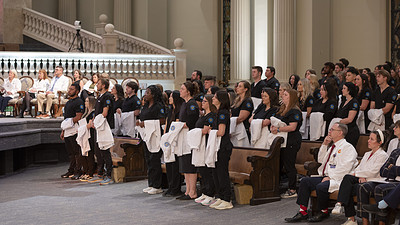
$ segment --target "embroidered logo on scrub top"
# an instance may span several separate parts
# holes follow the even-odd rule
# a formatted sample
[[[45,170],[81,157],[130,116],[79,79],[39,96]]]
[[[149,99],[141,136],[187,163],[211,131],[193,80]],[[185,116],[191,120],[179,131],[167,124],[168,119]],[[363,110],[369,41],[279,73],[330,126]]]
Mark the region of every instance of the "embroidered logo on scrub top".
[[[300,116],[297,114],[293,117],[298,121],[300,120]]]
[[[320,98],[321,98],[321,94],[319,93],[317,93],[317,97]]]
[[[106,100],[106,104],[108,105],[112,102],[110,100]]]
[[[193,105],[191,105],[190,108],[190,110],[193,110],[191,111],[195,110],[195,106]]]
[[[358,108],[358,104],[356,103],[354,103],[353,106],[354,108]]]
[[[161,114],[164,114],[164,109],[162,109],[160,110]]]
[[[167,143],[166,141],[164,144],[165,147],[168,147],[169,145],[168,141]]]
[[[251,108],[251,103],[248,103],[246,104],[247,108]]]
[[[366,97],[369,97],[370,95],[369,91],[368,93],[367,91],[365,94]]]
[[[208,121],[209,123],[213,123],[213,118],[209,118]]]
[[[396,100],[397,99],[397,95],[393,95],[392,98],[392,100]]]
[[[138,99],[137,103],[139,106],[141,104],[139,100]]]
[[[313,99],[310,99],[309,102],[311,104],[313,104]]]
[[[220,117],[221,120],[225,119],[225,115],[223,114],[221,114]]]
[[[334,109],[334,105],[332,103],[330,106],[330,109]]]
[[[172,131],[176,130],[175,129],[175,126],[171,126],[170,129]]]
[[[275,83],[275,86],[278,87],[279,85],[279,83]]]
[[[203,100],[204,96],[203,97],[201,94],[200,99]]]
[[[82,109],[83,111],[84,107],[83,105],[82,105],[80,105],[80,109]]]

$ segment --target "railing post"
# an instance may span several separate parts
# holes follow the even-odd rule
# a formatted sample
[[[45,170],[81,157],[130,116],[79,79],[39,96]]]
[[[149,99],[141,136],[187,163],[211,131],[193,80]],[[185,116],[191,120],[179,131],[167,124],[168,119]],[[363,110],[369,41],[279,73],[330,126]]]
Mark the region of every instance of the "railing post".
[[[106,33],[105,30],[105,26],[108,19],[108,16],[105,14],[101,14],[99,17],[99,23],[97,23],[94,25],[95,31],[96,34],[101,35],[102,35]]]
[[[103,39],[103,52],[106,53],[117,53],[117,46],[118,36],[114,31],[114,25],[110,24],[107,24],[105,27],[105,31],[106,33],[102,35]]]
[[[171,49],[176,58],[175,67],[175,72],[174,89],[179,90],[181,84],[185,82],[186,80],[186,57],[187,51],[186,49],[182,49],[184,43],[182,38],[178,38],[174,40],[175,49]]]

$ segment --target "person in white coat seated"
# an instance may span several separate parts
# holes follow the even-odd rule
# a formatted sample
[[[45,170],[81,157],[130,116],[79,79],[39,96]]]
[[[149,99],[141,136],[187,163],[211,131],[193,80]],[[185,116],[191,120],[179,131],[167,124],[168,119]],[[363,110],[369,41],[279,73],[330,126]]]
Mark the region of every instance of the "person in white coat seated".
[[[89,96],[94,96],[94,94],[97,90],[97,83],[99,80],[99,75],[98,73],[94,73],[91,78],[91,80],[87,81],[83,87],[83,89],[81,93],[82,98],[85,99]]]
[[[18,97],[18,91],[21,91],[21,83],[18,77],[17,70],[13,69],[9,71],[9,77],[4,82],[2,90],[1,88],[2,95],[0,95],[0,117],[6,116],[5,115],[5,110],[10,100]]]
[[[337,202],[334,209],[332,210],[332,214],[342,214],[344,210],[345,215],[348,219],[343,225],[356,225],[357,223],[355,219],[356,211],[354,205],[354,196],[356,196],[360,187],[358,183],[364,183],[368,181],[383,179],[380,176],[380,169],[387,159],[388,155],[383,148],[385,145],[387,138],[382,131],[378,130],[370,133],[368,141],[368,147],[371,151],[366,152],[363,157],[359,165],[355,169],[354,173],[345,175],[342,182],[340,186],[338,195]],[[358,198],[357,204],[359,209],[363,203]]]
[[[329,217],[328,204],[329,206],[329,194],[339,189],[340,184],[345,175],[353,172],[355,167],[358,163],[357,158],[357,153],[354,147],[344,139],[347,133],[347,125],[339,123],[335,123],[329,131],[322,145],[319,150],[318,157],[318,161],[321,165],[318,170],[318,177],[306,177],[301,180],[298,193],[297,203],[300,207],[299,211],[294,217],[284,219],[288,222],[298,222],[303,220],[307,220],[310,222],[319,222]],[[317,215],[309,218],[307,211],[310,195],[313,190],[316,190],[318,206],[319,211]]]
[[[398,149],[400,148],[400,121],[396,121],[394,125],[393,130],[394,138],[390,140],[389,145],[388,143],[387,154],[389,155],[391,154],[393,150]]]

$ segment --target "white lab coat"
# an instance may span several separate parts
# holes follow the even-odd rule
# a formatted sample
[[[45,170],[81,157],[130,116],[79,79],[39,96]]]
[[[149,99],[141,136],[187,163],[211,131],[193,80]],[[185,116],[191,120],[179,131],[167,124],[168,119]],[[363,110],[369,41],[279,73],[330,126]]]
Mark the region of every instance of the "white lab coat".
[[[391,154],[393,150],[397,149],[398,143],[399,143],[399,139],[396,137],[394,138],[390,141],[386,152],[387,152],[387,153],[390,157],[390,153]]]
[[[158,120],[145,120],[144,123],[144,128],[139,128],[139,132],[143,141],[145,142],[148,149],[151,153],[156,153],[160,151],[161,131],[160,125],[160,121]]]
[[[57,79],[54,76],[53,79],[51,81],[49,88],[49,90],[53,87],[53,90],[52,90],[55,95],[55,97],[58,97],[58,91],[68,91],[69,83],[70,82],[69,78],[63,75],[56,81],[58,82],[54,81]],[[52,86],[54,85],[54,87]],[[55,82],[55,85],[54,83]]]
[[[185,123],[181,122],[172,122],[169,129],[169,132],[163,135],[164,137],[161,142],[161,148],[163,149],[164,153],[164,158],[165,162],[174,162],[169,160],[175,159],[174,158],[173,154],[176,154],[177,156],[181,156],[185,154],[189,151],[190,154],[190,149],[187,143],[187,136],[188,128],[184,128]]]
[[[318,157],[318,162],[322,164],[318,169],[319,176],[322,176],[322,173],[326,163],[325,175],[330,177],[330,185],[328,191],[331,193],[339,189],[341,183],[343,178],[346,174],[350,174],[354,172],[354,170],[358,163],[357,158],[357,153],[354,147],[343,138],[335,143],[335,147],[332,152],[330,158],[329,153],[332,147],[328,148],[326,145],[322,145],[319,150]],[[328,157],[329,157],[329,161],[327,163]]]
[[[18,91],[21,91],[21,81],[17,78],[15,78],[10,82],[8,78],[4,80],[4,82],[3,86],[6,92],[5,93],[3,96],[6,97],[16,98],[20,95],[18,95]],[[11,94],[7,94],[7,92],[11,92]]]
[[[388,154],[382,149],[380,148],[373,154],[369,160],[368,159],[373,151],[369,151],[365,153],[359,165],[356,167],[355,172],[355,176],[361,178],[366,178],[368,182],[369,181],[373,181],[382,180],[384,179],[380,176],[380,169],[382,166],[386,161],[388,158]]]
[[[207,140],[205,163],[209,168],[215,168],[215,163],[217,160],[218,156],[217,154],[220,148],[221,137],[218,137],[217,134],[218,130],[211,130],[209,134],[208,141]]]
[[[268,143],[268,137],[270,133],[268,126],[262,127],[262,125],[263,119],[253,119],[250,125],[251,135],[251,146],[255,148],[260,148],[265,149],[269,148]]]
[[[283,143],[281,145],[282,148],[284,148],[286,147],[287,139],[288,132],[279,132],[276,134],[270,133],[267,139],[268,143],[268,147],[270,147],[277,136],[278,137],[283,137],[284,139]],[[271,119],[271,125],[278,128],[287,126],[287,124],[282,121],[281,120],[277,118],[272,116],[270,119]]]
[[[326,136],[325,135],[326,121],[324,121],[323,116],[324,114],[320,112],[314,112],[310,114],[310,141],[315,141],[322,137]]]
[[[205,142],[206,136],[202,134],[202,129],[200,128],[196,128],[187,132],[187,142],[192,152],[192,164],[197,167],[205,166],[205,147],[206,149]]]
[[[74,135],[78,133],[78,129],[79,125],[74,123],[73,120],[73,118],[65,118],[61,124],[61,129],[64,130],[64,137],[69,137]]]
[[[113,146],[114,144],[114,139],[109,125],[105,117],[101,114],[100,114],[95,117],[95,118],[93,122],[96,130],[97,138],[97,142],[100,149],[101,150],[107,150]]]
[[[113,135],[118,136],[118,135],[122,135],[121,129],[120,125],[121,127],[121,115],[118,113],[114,113],[114,128],[112,130]]]
[[[45,92],[49,89],[50,83],[48,79],[43,79],[41,80],[34,80],[34,85],[33,83],[32,89],[36,89],[36,92],[34,93],[40,92],[38,91]]]
[[[382,109],[370,109],[368,112],[368,116],[371,121],[368,127],[368,130],[371,131],[375,131],[379,129],[383,131],[384,129],[385,131],[385,118]]]
[[[233,145],[233,146],[244,147],[250,147],[250,145],[246,130],[243,123],[237,124],[236,122],[238,117],[231,117],[230,122],[230,139]]]
[[[168,139],[169,139],[171,135],[172,134],[168,132],[163,135],[162,136],[160,140],[160,146],[163,152],[163,159],[165,163],[176,162],[175,155],[172,151],[171,145]]]
[[[127,112],[121,113],[120,117],[120,121],[119,127],[122,134],[122,135],[127,136],[131,136],[129,137],[134,138],[136,135],[135,125],[136,123],[136,118],[134,114],[134,111],[130,111],[132,112]]]
[[[310,124],[310,120],[311,119],[307,118],[307,112],[302,112],[302,116],[303,122],[299,130],[302,136],[302,139],[308,139],[309,135]]]
[[[79,121],[78,122],[79,126],[78,130],[78,134],[76,140],[78,144],[81,148],[81,152],[82,156],[88,156],[88,152],[91,150],[89,142],[90,137],[91,139],[90,133],[90,129],[87,128],[87,123],[86,118],[84,118]]]
[[[88,81],[87,81],[83,87],[83,89],[89,91],[90,86],[93,82],[90,80]],[[97,91],[97,85],[94,85],[94,91]]]
[[[366,134],[365,126],[365,122],[364,111],[359,111],[358,117],[357,118],[356,123],[359,129],[361,135],[362,134]]]

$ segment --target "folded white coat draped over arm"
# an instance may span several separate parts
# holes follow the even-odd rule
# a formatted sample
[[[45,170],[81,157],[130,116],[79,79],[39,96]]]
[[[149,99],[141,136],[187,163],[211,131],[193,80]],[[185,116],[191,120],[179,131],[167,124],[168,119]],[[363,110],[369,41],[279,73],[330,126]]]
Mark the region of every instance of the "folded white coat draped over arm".
[[[261,119],[253,119],[250,126],[251,134],[251,143],[252,147],[256,148],[260,148],[265,149],[269,148],[268,143],[268,136],[270,133],[268,126],[262,127],[263,120]]]
[[[61,129],[64,130],[64,137],[69,137],[74,135],[78,132],[78,128],[79,126],[73,122],[73,118],[68,118],[64,120],[63,121],[61,124]]]
[[[310,114],[310,141],[315,141],[324,136],[325,134],[326,121],[324,121],[323,116],[324,114],[320,112],[314,112]]]
[[[158,120],[145,120],[144,123],[144,137],[142,137],[143,141],[145,142],[148,149],[151,153],[156,153],[160,151],[160,144],[161,134],[160,121]]]
[[[250,147],[250,145],[246,130],[243,123],[236,124],[237,122],[237,118],[239,117],[231,117],[230,122],[230,139],[233,145],[233,146],[246,147]]]
[[[341,118],[333,118],[330,123],[328,129],[331,129],[334,124],[341,121],[343,119]]]
[[[166,163],[175,162],[175,155],[176,154],[172,153],[171,145],[168,140],[172,133],[168,132],[161,136],[160,145],[161,148],[163,152],[164,162]]]
[[[202,129],[200,128],[196,128],[187,132],[187,142],[192,152],[192,164],[197,167],[205,166],[205,135],[202,134]]]
[[[360,110],[357,118],[356,123],[359,129],[361,135],[362,134],[366,134],[365,126],[365,122],[364,111],[362,111]]]
[[[220,148],[221,137],[218,137],[217,134],[218,130],[211,130],[209,134],[209,135],[206,148],[205,159],[205,164],[210,168],[215,168],[215,163],[217,160],[217,154]]]
[[[368,180],[366,181],[371,181],[384,180],[380,175],[380,169],[384,163],[385,163],[388,158],[388,154],[382,149],[380,148],[371,156],[372,151],[366,152],[363,157],[359,165],[356,167],[355,172],[355,176],[361,178],[365,178]]]
[[[121,115],[118,113],[114,113],[114,128],[112,130],[113,135],[118,136],[118,135],[122,135],[121,128]]]
[[[307,116],[307,112],[302,112],[302,116],[303,122],[299,130],[302,136],[302,139],[308,139],[309,134],[310,120]]]
[[[287,139],[288,132],[279,132],[276,134],[270,133],[267,139],[268,139],[268,146],[271,146],[272,144],[272,143],[276,137],[283,137],[284,139],[283,143],[281,145],[282,148],[284,148],[286,147]],[[281,127],[288,126],[288,125],[279,119],[275,117],[272,116],[270,119],[271,119],[271,124],[272,126],[280,128]]]
[[[368,130],[371,131],[375,131],[379,129],[381,130],[385,130],[385,118],[382,109],[370,109],[368,112],[368,118],[370,119],[370,123],[368,127]]]
[[[127,112],[121,113],[120,122],[120,128],[122,135],[127,136],[131,136],[129,137],[134,138],[136,134],[135,126],[136,122],[136,118],[134,114],[134,111],[130,111],[132,112]]]
[[[97,142],[100,149],[101,150],[107,150],[113,146],[114,145],[114,141],[112,133],[109,125],[105,117],[101,114],[100,114],[95,117],[93,123],[96,130],[97,138]]]
[[[185,129],[184,133],[180,131],[182,131],[185,124],[186,123],[180,122],[172,122],[170,126],[169,131],[163,135],[160,141],[160,145],[162,150],[163,150],[164,160],[166,162],[174,162],[175,160],[175,153],[178,157],[183,155],[183,146],[181,145],[187,144],[186,136],[182,135],[189,129]]]
[[[81,149],[82,156],[88,156],[88,152],[91,150],[89,142],[90,137],[91,138],[90,134],[90,130],[87,127],[87,123],[86,118],[84,118],[79,121],[78,122],[79,126],[78,130],[78,134],[76,140]]]

